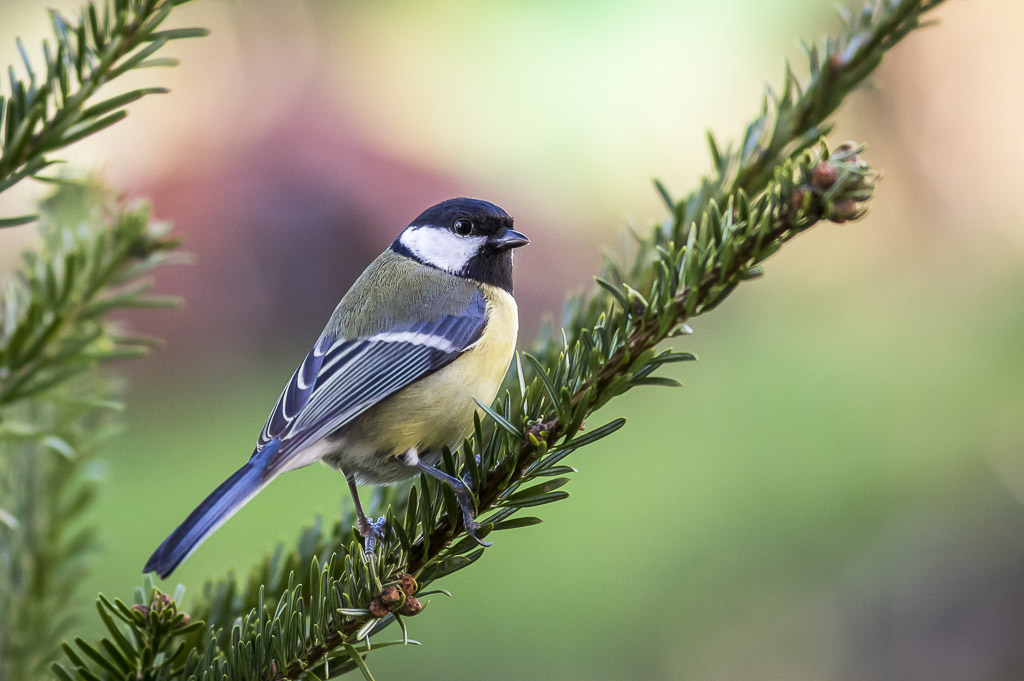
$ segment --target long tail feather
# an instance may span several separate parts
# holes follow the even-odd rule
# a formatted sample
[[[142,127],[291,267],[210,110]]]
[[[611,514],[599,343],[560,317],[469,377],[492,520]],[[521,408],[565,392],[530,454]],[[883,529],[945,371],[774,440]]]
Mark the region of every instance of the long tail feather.
[[[163,542],[150,557],[144,568],[143,572],[155,572],[160,578],[167,578],[200,544],[269,483],[274,476],[268,475],[264,465],[267,459],[279,446],[279,441],[273,441],[213,491]]]

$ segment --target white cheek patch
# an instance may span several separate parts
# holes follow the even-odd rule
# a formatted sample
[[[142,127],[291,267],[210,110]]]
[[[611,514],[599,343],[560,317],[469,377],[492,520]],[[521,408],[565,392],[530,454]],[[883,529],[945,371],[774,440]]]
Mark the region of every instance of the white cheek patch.
[[[421,261],[454,274],[461,272],[484,244],[487,237],[459,236],[448,230],[434,227],[408,227],[400,236],[399,242]]]

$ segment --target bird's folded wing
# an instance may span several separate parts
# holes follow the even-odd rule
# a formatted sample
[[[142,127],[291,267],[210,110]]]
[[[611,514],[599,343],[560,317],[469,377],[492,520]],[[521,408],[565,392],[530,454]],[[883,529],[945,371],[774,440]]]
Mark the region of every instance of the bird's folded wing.
[[[478,292],[464,310],[456,315],[446,315],[429,322],[400,325],[369,337],[353,339],[322,337],[300,365],[283,391],[258,440],[257,453],[271,441],[280,440],[281,446],[267,466],[267,473],[280,468],[294,454],[351,421],[360,414],[402,388],[450,363],[480,339],[486,319],[486,304]]]

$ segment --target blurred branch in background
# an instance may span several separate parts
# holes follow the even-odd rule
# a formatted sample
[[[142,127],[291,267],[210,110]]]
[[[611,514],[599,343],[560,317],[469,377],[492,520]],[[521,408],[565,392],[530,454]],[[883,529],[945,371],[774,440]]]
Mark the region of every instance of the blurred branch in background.
[[[86,571],[83,559],[94,546],[94,532],[81,518],[95,492],[98,450],[117,427],[111,412],[121,409],[119,386],[97,370],[103,362],[144,355],[155,340],[126,334],[106,318],[118,309],[175,305],[177,300],[146,295],[153,282],[147,276],[154,268],[173,261],[178,242],[166,237],[166,226],[151,222],[146,206],[126,207],[97,182],[46,180],[57,184],[54,194],[40,203],[42,250],[24,253],[22,270],[0,292],[0,580],[0,679],[28,678],[39,674],[58,652],[57,642],[73,622],[67,605]],[[10,67],[9,93],[0,95],[0,193],[29,177],[55,163],[46,156],[125,118],[127,105],[148,94],[167,92],[161,88],[143,88],[94,103],[90,101],[105,84],[136,68],[175,65],[174,59],[153,57],[169,40],[206,35],[202,29],[157,30],[173,8],[185,0],[114,0],[86,5],[75,23],[50,10],[56,48],[44,41],[45,68],[39,81],[22,43],[18,44],[27,81],[18,78]],[[0,228],[24,224],[40,215],[0,219]]]
[[[16,279],[5,281],[0,303],[0,583],[0,678],[30,678],[55,656],[60,638],[70,624],[67,606],[75,586],[86,573],[83,558],[94,546],[94,532],[81,518],[94,493],[98,451],[117,426],[111,412],[121,410],[119,385],[98,371],[102,363],[143,355],[155,340],[128,335],[106,317],[123,308],[174,306],[176,300],[145,295],[152,283],[148,276],[154,268],[175,260],[176,240],[166,237],[166,226],[151,222],[146,206],[122,206],[110,191],[93,182],[60,181],[53,195],[41,202],[40,231],[44,244],[40,251],[25,253],[23,266]]]
[[[172,252],[178,247],[178,240],[167,237],[167,225],[150,222],[147,207],[126,208],[119,205],[109,191],[93,184],[61,182],[57,192],[41,204],[47,220],[40,228],[45,244],[41,253],[26,252],[19,283],[9,282],[3,293],[4,312],[0,321],[0,409],[30,398],[40,398],[72,377],[95,369],[100,362],[143,355],[154,341],[145,337],[125,335],[104,318],[116,309],[176,306],[178,299],[146,295],[154,282],[147,276],[154,267],[176,260]]]
[[[76,22],[68,20],[55,10],[50,10],[55,42],[44,41],[42,48],[45,64],[38,74],[20,40],[18,46],[27,80],[16,77],[13,66],[9,71],[9,92],[0,96],[0,193],[57,162],[46,157],[127,117],[127,105],[147,95],[167,92],[165,88],[152,87],[126,92],[98,102],[90,102],[101,88],[124,74],[137,69],[178,64],[174,58],[153,56],[171,40],[204,36],[207,31],[196,28],[157,30],[173,9],[190,0],[108,0],[86,4]],[[0,218],[0,228],[32,222],[37,215]]]
[[[884,0],[847,19],[843,36],[809,49],[810,83],[802,89],[789,69],[781,96],[767,98],[761,115],[749,126],[737,152],[710,144],[716,174],[680,202],[658,185],[672,215],[637,242],[637,253],[629,266],[608,262],[593,293],[569,300],[561,333],[547,333],[533,355],[523,354],[502,396],[492,405],[481,405],[488,417],[459,452],[444,452],[444,469],[465,479],[477,500],[482,534],[536,524],[540,518],[516,516],[520,511],[567,498],[565,456],[620,429],[622,418],[582,432],[585,419],[612,398],[636,386],[677,384],[655,373],[667,363],[693,360],[692,354],[656,350],[662,340],[688,332],[685,321],[717,307],[741,282],[760,275],[760,264],[793,237],[821,221],[841,222],[862,216],[876,176],[859,157],[859,149],[844,145],[831,153],[820,139],[840,101],[869,74],[889,49],[921,24],[922,15],[940,4],[937,0]],[[355,669],[372,679],[364,659],[372,647],[410,643],[406,619],[420,612],[427,585],[475,562],[485,552],[466,535],[451,492],[423,478],[402,499],[378,503],[387,520],[386,539],[376,547],[376,560],[368,561],[347,517],[329,533],[317,527],[303,533],[296,549],[265,558],[245,585],[228,578],[209,586],[188,617],[175,601],[146,584],[133,605],[101,598],[98,607],[109,634],[96,646],[80,639],[65,648],[70,665],[52,667],[62,679],[149,677],[213,679],[253,679],[320,678]],[[395,621],[403,632],[397,641],[371,643],[372,636]]]

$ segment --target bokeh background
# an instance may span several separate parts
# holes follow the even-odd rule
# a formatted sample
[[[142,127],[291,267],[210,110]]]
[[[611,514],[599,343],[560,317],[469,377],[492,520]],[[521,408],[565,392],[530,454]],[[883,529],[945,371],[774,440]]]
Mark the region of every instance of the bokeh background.
[[[369,659],[379,678],[997,681],[1024,678],[1024,209],[1019,194],[1024,94],[1024,6],[1016,0],[950,3],[934,14],[941,24],[913,36],[886,59],[871,84],[844,105],[833,140],[869,141],[869,158],[886,173],[866,221],[814,229],[771,260],[765,279],[746,285],[676,345],[702,359],[675,372],[685,389],[637,391],[613,403],[595,422],[625,414],[628,429],[578,455],[571,500],[542,509],[545,524],[504,535],[479,564],[446,580],[454,598],[432,597],[427,612],[410,623],[421,648],[390,649]],[[76,608],[95,631],[92,594],[129,595],[147,555],[194,505],[245,459],[275,397],[339,298],[366,263],[423,207],[457,194],[489,198],[509,210],[535,242],[516,259],[524,346],[566,293],[589,285],[603,249],[618,250],[624,224],[647,225],[662,216],[651,176],[682,195],[708,167],[702,130],[733,139],[757,110],[763,83],[779,85],[784,57],[800,61],[797,40],[838,28],[830,3],[806,0],[477,2],[200,0],[177,11],[173,24],[207,26],[212,37],[171,47],[182,66],[137,77],[136,85],[167,84],[174,92],[135,104],[127,121],[73,148],[65,157],[131,196],[149,197],[158,216],[173,221],[196,263],[160,275],[160,291],[186,297],[184,310],[135,314],[132,326],[167,338],[167,347],[129,367],[129,425],[108,456],[107,482],[96,509],[104,541]],[[198,594],[205,579],[249,565],[319,515],[334,519],[346,495],[341,476],[313,466],[277,481],[205,544],[171,579]],[[33,0],[5,0],[0,10],[0,63],[14,63],[16,35],[33,49],[47,32],[44,7]],[[0,269],[7,273],[33,234],[25,228],[0,232]],[[4,215],[29,207],[43,189],[26,185],[3,196]],[[47,5],[71,11],[77,3],[51,0]]]

